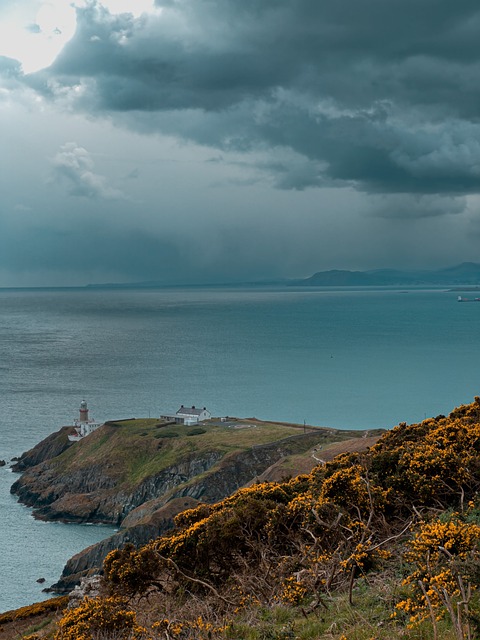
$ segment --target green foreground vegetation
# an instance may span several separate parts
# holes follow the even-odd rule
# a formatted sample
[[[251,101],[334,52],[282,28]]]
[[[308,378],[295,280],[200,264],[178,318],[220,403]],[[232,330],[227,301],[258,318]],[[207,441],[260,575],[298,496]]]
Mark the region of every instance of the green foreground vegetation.
[[[344,453],[302,475],[283,482],[254,484],[215,504],[201,504],[176,516],[176,528],[136,550],[132,544],[111,552],[104,561],[102,594],[83,600],[29,638],[51,636],[58,640],[133,638],[140,640],[311,640],[324,638],[330,640],[473,640],[480,635],[480,397],[471,404],[456,408],[448,417],[440,416],[413,425],[401,424],[385,434],[368,451]],[[210,435],[206,433],[195,436],[192,440]]]

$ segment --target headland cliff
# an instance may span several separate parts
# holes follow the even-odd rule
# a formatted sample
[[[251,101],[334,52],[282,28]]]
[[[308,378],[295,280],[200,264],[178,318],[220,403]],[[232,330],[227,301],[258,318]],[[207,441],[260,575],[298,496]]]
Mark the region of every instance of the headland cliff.
[[[78,442],[71,442],[68,438],[72,428],[65,427],[52,434],[19,459],[12,470],[23,473],[10,489],[23,504],[32,507],[35,517],[46,520],[82,523],[104,523],[120,528],[117,533],[103,541],[84,550],[69,560],[60,579],[51,589],[62,594],[72,589],[82,577],[97,572],[108,552],[131,542],[138,547],[171,528],[176,514],[199,503],[216,503],[241,487],[260,479],[280,479],[309,471],[321,460],[319,451],[328,460],[328,446],[336,442],[342,450],[363,449],[375,442],[381,432],[344,431],[254,420],[231,420],[228,424],[212,421],[193,428],[152,419],[109,422]]]

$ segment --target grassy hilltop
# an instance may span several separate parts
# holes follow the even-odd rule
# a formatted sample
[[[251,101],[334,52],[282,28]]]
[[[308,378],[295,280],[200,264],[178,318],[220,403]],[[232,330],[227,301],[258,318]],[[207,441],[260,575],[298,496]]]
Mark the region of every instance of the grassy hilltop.
[[[456,408],[448,417],[440,416],[413,425],[401,424],[385,434],[367,450],[344,453],[325,461],[306,473],[282,482],[261,482],[242,489],[214,504],[200,504],[177,515],[175,528],[138,549],[129,544],[110,553],[105,560],[103,584],[99,595],[76,603],[57,623],[45,627],[60,640],[82,640],[89,638],[130,638],[162,640],[312,640],[324,638],[331,640],[471,640],[480,637],[480,397],[471,404]]]

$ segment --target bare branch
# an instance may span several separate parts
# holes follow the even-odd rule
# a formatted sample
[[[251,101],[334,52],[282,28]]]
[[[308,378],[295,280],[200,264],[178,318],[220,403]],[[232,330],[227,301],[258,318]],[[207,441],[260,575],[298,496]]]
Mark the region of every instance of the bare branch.
[[[225,598],[210,584],[200,579],[189,576],[182,571],[174,561],[170,558],[165,557],[160,554],[158,554],[161,559],[167,563],[171,564],[178,573],[183,577],[188,580],[194,583],[199,584],[207,588],[213,592],[215,596],[230,606],[235,606],[235,603]]]

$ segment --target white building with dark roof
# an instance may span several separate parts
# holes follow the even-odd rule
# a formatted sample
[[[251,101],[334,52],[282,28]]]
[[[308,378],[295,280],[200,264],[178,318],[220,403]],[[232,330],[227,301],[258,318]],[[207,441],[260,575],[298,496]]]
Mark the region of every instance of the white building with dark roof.
[[[192,425],[211,418],[211,414],[205,407],[201,408],[198,408],[194,406],[186,407],[183,404],[176,413],[175,416],[175,421],[179,424]]]

